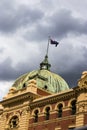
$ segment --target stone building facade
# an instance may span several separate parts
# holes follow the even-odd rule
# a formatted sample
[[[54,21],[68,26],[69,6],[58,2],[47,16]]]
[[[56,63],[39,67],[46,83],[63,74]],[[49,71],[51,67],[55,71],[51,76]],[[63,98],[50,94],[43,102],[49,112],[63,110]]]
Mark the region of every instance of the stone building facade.
[[[50,71],[50,66],[51,66],[48,61],[48,57],[46,56],[44,60],[40,65],[40,69],[36,71],[33,71],[22,76],[17,79],[7,94],[0,103],[0,130],[72,130],[75,128],[81,127],[82,126],[87,125],[87,71],[84,71],[76,87],[70,89],[64,79],[58,75],[55,74]]]

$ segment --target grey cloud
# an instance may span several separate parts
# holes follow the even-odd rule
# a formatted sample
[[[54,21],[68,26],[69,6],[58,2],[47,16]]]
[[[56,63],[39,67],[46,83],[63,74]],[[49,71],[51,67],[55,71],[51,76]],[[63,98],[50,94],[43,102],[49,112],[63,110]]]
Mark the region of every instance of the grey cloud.
[[[14,30],[21,28],[19,27],[24,27],[28,25],[30,26],[30,25],[35,23],[43,17],[43,12],[40,10],[35,8],[33,9],[29,8],[28,6],[22,5],[16,7],[16,4],[10,5],[8,4],[6,5],[7,2],[5,1],[4,3],[0,5],[1,10],[0,13],[0,31],[6,33],[4,32],[9,32],[16,31]]]
[[[78,62],[76,66],[73,67],[75,68],[73,68],[69,71],[68,71],[65,73],[61,73],[62,77],[67,81],[70,87],[75,87],[77,85],[78,81],[81,77],[83,71],[87,70],[87,65],[85,61],[80,63],[79,64]]]
[[[13,67],[13,63],[11,58],[9,56],[8,58],[4,60],[4,61],[0,63],[0,80],[3,80],[7,81],[14,80],[23,74],[31,71],[35,69],[36,69],[37,63],[33,63],[32,61],[30,65],[29,62],[29,61],[24,62],[20,62],[16,65]],[[35,62],[35,60],[33,61]],[[35,65],[32,65],[33,64]]]
[[[59,36],[65,36],[69,33],[74,33],[75,35],[78,34],[76,35],[83,34],[87,33],[86,24],[87,26],[87,21],[82,20],[84,19],[79,18],[75,18],[70,11],[66,10],[63,10],[61,11],[57,14],[54,16],[56,19],[52,18],[54,19],[51,21],[56,21],[56,22],[55,26],[53,23],[54,27],[54,28],[56,31],[55,36],[57,32],[58,35],[59,33]],[[55,29],[58,28],[58,30]]]
[[[72,68],[67,70],[68,71],[63,71],[61,72],[62,71],[59,72],[61,76],[62,74],[62,76],[68,83],[70,87],[73,87],[77,85],[78,81],[80,78],[83,71],[87,71],[87,65],[86,61],[87,57],[86,59],[87,55],[87,48],[85,46],[81,49],[84,51],[80,53],[84,53],[81,55],[83,55],[83,59],[82,59],[74,64],[74,66],[70,67]],[[64,58],[63,61],[65,59],[66,61],[64,62],[67,62],[67,66],[64,67],[67,69],[69,63],[70,66],[69,62]],[[73,55],[73,60],[75,58]],[[72,60],[71,58],[71,62],[72,64]],[[79,55],[78,56],[79,58]]]
[[[66,62],[68,60],[70,59],[68,59],[66,60],[66,55],[65,56],[63,59],[60,60],[65,60],[65,61],[62,62],[57,58],[58,59],[53,59],[56,60],[55,65],[54,65],[50,62],[53,68],[51,68],[52,71],[55,66],[56,70],[57,71],[53,71],[56,73],[60,75],[66,80],[70,87],[73,87],[77,85],[78,78],[79,80],[81,76],[81,73],[87,69],[86,59],[87,55],[87,48],[83,47],[84,51],[83,55],[83,59],[79,60],[81,61],[76,62],[74,66],[71,66],[71,69],[67,69],[68,66],[70,65],[69,62],[65,63],[64,65],[64,62]],[[38,56],[36,61],[36,59],[30,60],[31,61],[29,64],[29,61],[23,62],[18,63],[14,68],[12,65],[12,60],[9,58],[7,58],[4,62],[0,63],[0,80],[11,81],[9,80],[14,80],[23,74],[31,71],[39,68],[39,63],[36,62],[40,62],[38,60]],[[63,71],[59,68],[62,66],[64,66],[67,70],[68,71]],[[61,63],[62,64],[58,64],[60,63],[61,62]],[[68,58],[69,58],[71,57],[67,57]],[[43,59],[42,57],[42,59],[41,62]],[[73,58],[75,58],[74,56]],[[72,60],[71,61],[72,63]],[[66,64],[66,67],[65,65]],[[38,68],[37,67],[38,65]]]
[[[87,27],[87,21],[82,20],[84,19],[78,18],[77,18],[73,16],[71,11],[64,9],[60,10],[60,11],[53,14],[52,16],[44,17],[44,22],[45,20],[46,24],[42,24],[44,23],[42,22],[38,24],[37,25],[33,32],[31,32],[29,36],[26,33],[25,37],[29,40],[44,40],[48,36],[50,35],[56,37],[60,39],[64,37],[67,37],[68,35],[68,34],[72,33],[76,35],[87,34],[87,30],[86,25]]]
[[[11,80],[11,79],[15,77],[15,71],[12,66],[11,67],[12,62],[10,58],[7,58],[6,60],[1,63],[0,64],[0,80]],[[14,74],[14,77],[13,76]]]

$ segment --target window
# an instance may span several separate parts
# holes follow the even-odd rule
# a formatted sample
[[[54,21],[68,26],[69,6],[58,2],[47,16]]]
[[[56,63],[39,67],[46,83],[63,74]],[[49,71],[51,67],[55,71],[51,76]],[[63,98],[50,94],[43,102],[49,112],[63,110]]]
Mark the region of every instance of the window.
[[[44,89],[47,90],[48,88],[47,84],[46,86],[45,84]]]
[[[10,127],[10,128],[14,128],[18,127],[19,119],[17,116],[13,116],[10,121],[9,123]]]
[[[38,110],[35,110],[34,115],[34,122],[38,122],[38,112],[39,114]]]
[[[58,117],[62,117],[62,110],[63,106],[64,105],[60,104],[58,106]]]
[[[71,113],[72,115],[76,114],[76,100],[73,100],[71,103]]]
[[[25,82],[23,85],[23,88],[27,87],[26,86]]]
[[[48,107],[44,110],[46,111],[45,115],[46,113],[46,120],[49,120],[50,114],[50,107]]]

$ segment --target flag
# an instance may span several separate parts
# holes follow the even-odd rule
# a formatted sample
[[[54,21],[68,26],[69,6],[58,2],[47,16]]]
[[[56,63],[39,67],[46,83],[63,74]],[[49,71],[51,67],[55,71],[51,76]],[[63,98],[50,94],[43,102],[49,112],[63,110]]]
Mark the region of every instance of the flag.
[[[54,44],[55,46],[56,48],[59,43],[60,42],[55,41],[51,39],[50,40],[50,44]]]

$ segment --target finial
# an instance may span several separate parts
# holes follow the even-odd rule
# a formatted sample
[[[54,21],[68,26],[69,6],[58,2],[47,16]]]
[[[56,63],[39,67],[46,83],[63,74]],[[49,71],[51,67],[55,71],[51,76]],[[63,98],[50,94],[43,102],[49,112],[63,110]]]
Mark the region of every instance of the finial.
[[[49,64],[48,59],[48,55],[46,55],[44,60],[40,63],[40,69],[43,70],[41,69],[50,70],[51,64]]]

